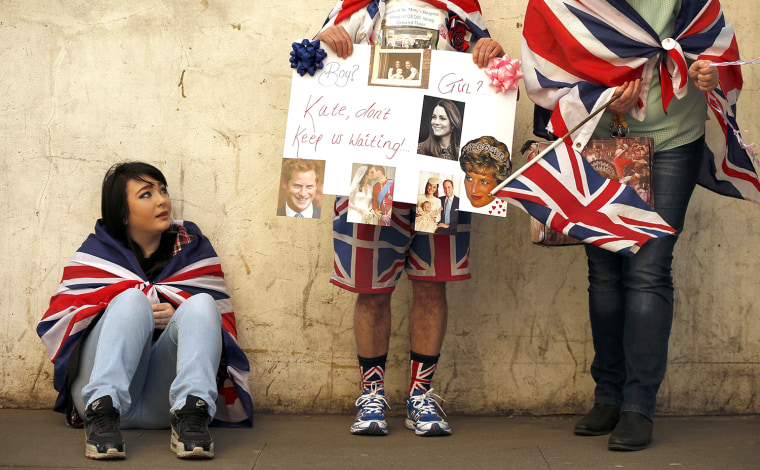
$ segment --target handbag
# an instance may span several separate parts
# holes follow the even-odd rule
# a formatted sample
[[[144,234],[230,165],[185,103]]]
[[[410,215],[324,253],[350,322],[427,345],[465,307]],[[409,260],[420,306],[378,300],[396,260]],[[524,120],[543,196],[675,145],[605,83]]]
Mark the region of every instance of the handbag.
[[[653,194],[651,189],[652,175],[651,167],[654,145],[653,137],[627,137],[628,130],[627,123],[622,115],[614,114],[611,129],[612,138],[591,139],[580,153],[602,177],[617,181],[632,187],[647,204],[654,208]],[[550,228],[536,219],[531,218],[531,237],[534,244],[546,246],[561,246],[582,244],[583,242]],[[527,161],[531,160],[552,143],[550,142],[534,142],[527,147]]]

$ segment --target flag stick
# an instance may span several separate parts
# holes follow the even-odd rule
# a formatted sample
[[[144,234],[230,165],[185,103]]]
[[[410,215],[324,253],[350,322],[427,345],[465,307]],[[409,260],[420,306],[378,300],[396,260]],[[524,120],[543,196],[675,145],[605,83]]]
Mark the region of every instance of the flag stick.
[[[492,197],[500,190],[509,183],[518,177],[530,167],[541,159],[551,151],[563,143],[565,139],[578,130],[582,126],[605,109],[612,103],[619,98],[620,94],[612,97],[609,101],[594,111],[585,118],[563,136],[555,141],[535,157],[529,161],[519,169],[513,173],[505,180],[495,187],[488,195]]]

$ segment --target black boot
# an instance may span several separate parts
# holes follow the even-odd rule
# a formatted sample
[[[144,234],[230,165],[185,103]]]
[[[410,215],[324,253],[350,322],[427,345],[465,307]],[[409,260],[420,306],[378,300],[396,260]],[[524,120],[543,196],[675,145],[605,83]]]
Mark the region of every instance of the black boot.
[[[597,436],[607,434],[613,431],[620,418],[620,407],[602,403],[596,403],[593,407],[575,426],[574,431],[575,435],[590,436]]]
[[[623,412],[620,417],[620,421],[611,435],[608,442],[608,449],[618,451],[633,451],[645,449],[651,445],[653,424],[647,417],[642,414],[635,412]]]

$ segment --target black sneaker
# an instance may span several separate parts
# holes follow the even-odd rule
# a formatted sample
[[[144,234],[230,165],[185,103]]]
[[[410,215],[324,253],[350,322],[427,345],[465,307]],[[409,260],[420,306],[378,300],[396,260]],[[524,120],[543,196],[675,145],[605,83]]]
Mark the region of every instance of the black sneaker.
[[[200,398],[192,395],[188,395],[184,407],[174,412],[172,417],[171,450],[176,453],[178,458],[209,459],[214,457],[214,444],[208,428],[211,418],[208,411],[208,404]]]
[[[85,456],[90,459],[126,459],[125,444],[120,431],[120,417],[118,412],[113,406],[112,398],[107,395],[94,400],[86,409],[84,415],[84,422],[86,437]]]

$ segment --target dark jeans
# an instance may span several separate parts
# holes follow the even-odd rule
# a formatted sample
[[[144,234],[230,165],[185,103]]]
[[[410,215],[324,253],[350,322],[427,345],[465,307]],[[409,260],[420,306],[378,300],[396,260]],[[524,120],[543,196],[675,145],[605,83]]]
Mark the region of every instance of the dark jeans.
[[[673,284],[671,272],[672,256],[677,236],[668,236],[649,240],[634,257],[629,258],[589,245],[585,245],[589,267],[589,308],[595,355],[590,372],[596,382],[595,401],[622,407],[622,411],[635,411],[652,419],[655,409],[656,395],[665,374],[669,338],[673,315]],[[700,139],[692,143],[654,154],[652,187],[656,212],[674,228],[681,232],[689,200],[696,184],[704,141]]]

